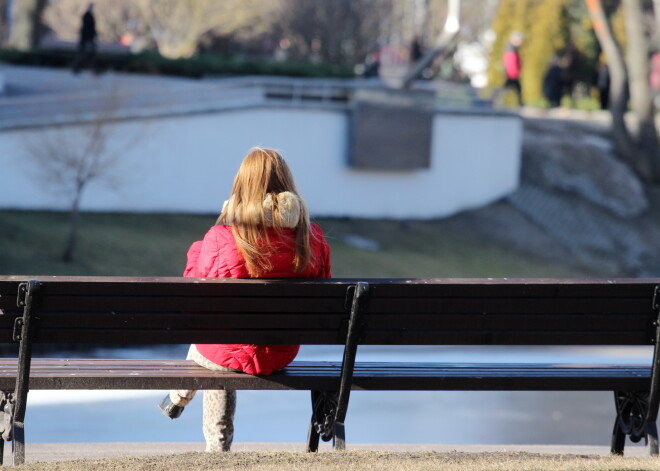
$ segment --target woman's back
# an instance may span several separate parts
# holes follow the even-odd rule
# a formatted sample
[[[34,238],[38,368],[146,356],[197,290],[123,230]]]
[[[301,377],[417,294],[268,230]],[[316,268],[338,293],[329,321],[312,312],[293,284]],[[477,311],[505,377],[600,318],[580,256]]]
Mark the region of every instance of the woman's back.
[[[216,225],[209,230],[203,240],[193,243],[188,252],[186,269],[183,276],[190,277],[252,278],[247,268],[245,261],[241,255],[233,235],[231,226],[223,225]],[[292,229],[285,229],[280,232],[272,228],[268,230],[268,237],[271,245],[268,259],[271,265],[270,271],[260,274],[259,278],[331,278],[330,261],[330,250],[320,227],[312,223],[310,229],[310,246],[312,254],[312,259],[310,265],[300,272],[293,271],[295,236]]]

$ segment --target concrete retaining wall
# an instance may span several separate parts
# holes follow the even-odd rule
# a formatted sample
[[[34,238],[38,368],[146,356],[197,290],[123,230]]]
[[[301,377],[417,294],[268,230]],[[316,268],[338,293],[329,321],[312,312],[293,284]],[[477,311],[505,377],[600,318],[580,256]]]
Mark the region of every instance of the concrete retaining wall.
[[[108,150],[119,157],[109,180],[92,183],[83,196],[82,209],[96,211],[217,213],[229,193],[233,178],[242,158],[252,145],[280,148],[292,168],[299,188],[315,216],[415,218],[435,218],[488,204],[514,191],[519,183],[522,126],[519,117],[510,114],[438,111],[434,117],[430,168],[411,171],[380,171],[351,169],[348,164],[349,113],[344,109],[265,105],[203,114],[191,114],[145,120],[126,120],[106,125]],[[58,139],[68,145],[83,142],[89,129],[80,124],[54,129],[32,128],[0,131],[0,208],[65,210],[69,202],[64,190],[53,191],[47,180],[27,158],[30,146],[41,146]]]

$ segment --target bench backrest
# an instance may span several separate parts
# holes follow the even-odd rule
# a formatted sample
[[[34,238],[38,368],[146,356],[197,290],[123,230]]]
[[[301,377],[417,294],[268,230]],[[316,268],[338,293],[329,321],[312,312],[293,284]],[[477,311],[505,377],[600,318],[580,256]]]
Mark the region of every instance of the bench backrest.
[[[423,345],[435,344],[452,345],[651,345],[655,340],[655,324],[658,320],[658,299],[653,300],[660,279],[577,280],[563,279],[435,279],[406,281],[378,281],[370,283],[368,306],[363,316],[366,328],[362,344]]]
[[[235,280],[217,279],[86,277],[34,277],[42,283],[35,315],[34,341],[50,343],[149,344],[212,343],[345,344],[353,288],[359,280]],[[400,280],[363,280],[369,284],[360,319],[360,344],[383,345],[652,345],[655,337],[658,308],[654,299],[660,279],[581,280],[507,279],[456,279]],[[6,313],[0,317],[0,342],[11,342],[15,318],[21,315],[16,305],[16,293],[20,279],[0,278],[0,308]]]
[[[41,285],[33,316],[33,342],[53,343],[154,344],[217,343],[292,344],[344,344],[350,309],[346,304],[347,289],[350,283],[341,281],[321,283],[315,281],[206,279],[166,278],[68,277],[47,278],[38,276]],[[5,313],[0,319],[0,342],[11,342],[14,318],[21,314],[16,307],[16,294],[6,295],[13,287],[0,288],[0,307]]]

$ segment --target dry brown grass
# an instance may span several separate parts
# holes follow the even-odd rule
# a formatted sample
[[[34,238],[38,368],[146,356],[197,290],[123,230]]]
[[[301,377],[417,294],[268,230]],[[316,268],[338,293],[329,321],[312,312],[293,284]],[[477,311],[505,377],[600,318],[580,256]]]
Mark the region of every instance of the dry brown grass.
[[[149,471],[200,470],[311,471],[342,471],[346,470],[365,471],[379,470],[418,471],[438,470],[449,471],[465,471],[488,470],[496,471],[521,470],[595,471],[640,470],[660,470],[660,458],[617,457],[589,455],[541,454],[523,452],[479,453],[451,452],[447,453],[425,452],[397,452],[350,451],[313,454],[293,452],[234,452],[225,454],[185,453],[167,456],[114,458],[110,459],[33,463],[14,468],[18,470],[65,470],[69,471],[98,470],[136,470]]]

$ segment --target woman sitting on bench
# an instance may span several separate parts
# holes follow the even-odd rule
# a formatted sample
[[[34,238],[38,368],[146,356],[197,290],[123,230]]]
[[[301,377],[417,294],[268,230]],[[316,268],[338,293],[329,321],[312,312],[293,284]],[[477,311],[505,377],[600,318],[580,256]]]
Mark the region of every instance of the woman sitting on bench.
[[[241,165],[235,178],[229,200],[225,202],[217,224],[210,229],[203,240],[193,243],[188,252],[187,266],[183,276],[190,277],[247,278],[331,278],[329,247],[319,226],[310,223],[306,205],[298,194],[290,170],[281,155],[274,150],[256,147],[250,150]],[[299,345],[196,344],[190,347],[188,358],[210,370],[233,370],[255,375],[267,375],[288,365],[298,353]],[[233,420],[235,408],[236,392],[223,390],[204,390],[203,429],[206,442],[206,451],[229,451],[233,438]],[[159,406],[167,417],[177,418],[195,394],[196,390],[172,390]]]

